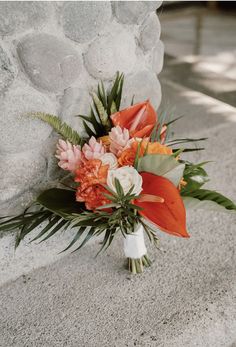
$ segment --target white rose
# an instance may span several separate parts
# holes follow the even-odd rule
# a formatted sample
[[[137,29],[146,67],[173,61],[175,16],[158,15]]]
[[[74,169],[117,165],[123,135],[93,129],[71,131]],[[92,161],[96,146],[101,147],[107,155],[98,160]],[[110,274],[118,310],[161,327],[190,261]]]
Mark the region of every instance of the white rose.
[[[118,162],[116,156],[112,153],[106,153],[101,157],[99,158],[102,162],[103,165],[109,165],[109,168],[112,169],[116,169],[118,166]]]
[[[108,187],[114,191],[116,191],[115,184],[115,178],[118,179],[126,195],[133,185],[133,189],[132,194],[134,194],[137,196],[141,193],[142,189],[142,177],[135,168],[134,168],[130,166],[124,166],[122,167],[114,170],[110,170],[108,171],[107,182]]]

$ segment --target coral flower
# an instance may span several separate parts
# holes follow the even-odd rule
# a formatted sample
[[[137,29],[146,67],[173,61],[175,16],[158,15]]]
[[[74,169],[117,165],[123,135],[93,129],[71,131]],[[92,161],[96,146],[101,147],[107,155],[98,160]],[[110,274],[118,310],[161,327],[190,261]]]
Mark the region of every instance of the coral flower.
[[[102,143],[102,141],[98,142],[97,142],[96,138],[92,136],[89,141],[89,143],[84,145],[82,149],[82,151],[84,155],[87,160],[95,159],[99,159],[105,152],[105,148]]]
[[[133,166],[134,164],[136,152],[133,148],[129,148],[127,149],[126,149],[122,152],[120,158],[119,156],[118,162],[120,166]]]
[[[171,148],[161,144],[158,142],[153,142],[153,143],[146,141],[148,140],[143,140],[141,143],[139,150],[139,157],[143,157],[144,153],[149,154],[163,154],[170,155],[172,154],[172,150]],[[118,160],[120,166],[131,165],[133,165],[140,141],[135,141],[131,144],[130,148],[125,149],[121,154]]]
[[[120,126],[123,130],[124,128],[128,129],[131,137],[141,137],[141,138],[150,136],[151,133],[157,121],[157,115],[154,109],[149,101],[144,101],[146,102],[139,103],[129,107],[121,111],[114,113],[111,117],[114,126]]]
[[[98,184],[94,185],[92,185],[88,187],[89,188],[83,190],[79,187],[77,190],[76,195],[76,200],[80,202],[85,202],[85,205],[88,210],[94,210],[99,207],[106,204],[110,203],[111,201],[107,199],[104,195],[104,193],[109,193],[104,187]]]
[[[57,149],[55,157],[60,160],[58,164],[62,169],[73,172],[77,169],[81,162],[81,159],[82,155],[80,146],[72,145],[69,141],[65,141],[61,139],[60,138],[57,145]]]
[[[86,208],[89,209],[94,209],[99,206],[106,204],[110,202],[103,194],[104,191],[106,191],[101,184],[106,184],[109,165],[102,165],[101,160],[95,159],[83,163],[80,168],[76,171],[75,182],[81,183],[77,190],[76,196],[76,200],[81,202],[85,202]]]

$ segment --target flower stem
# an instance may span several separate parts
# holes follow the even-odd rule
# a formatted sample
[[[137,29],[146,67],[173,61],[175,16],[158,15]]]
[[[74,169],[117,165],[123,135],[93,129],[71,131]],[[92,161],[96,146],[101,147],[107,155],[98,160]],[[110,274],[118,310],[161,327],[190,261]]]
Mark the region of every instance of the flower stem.
[[[151,261],[147,255],[147,254],[142,257],[137,259],[130,258],[126,258],[128,259],[128,270],[133,274],[138,274],[143,272],[144,271],[144,267],[149,267],[151,265]]]

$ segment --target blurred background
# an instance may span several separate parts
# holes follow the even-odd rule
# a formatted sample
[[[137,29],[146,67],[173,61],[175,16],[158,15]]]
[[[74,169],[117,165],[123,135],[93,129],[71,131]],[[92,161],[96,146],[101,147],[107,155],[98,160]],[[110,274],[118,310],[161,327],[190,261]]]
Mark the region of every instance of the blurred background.
[[[204,93],[230,105],[236,106],[236,1],[164,1],[162,5],[158,10],[158,14],[162,28],[162,40],[165,45],[165,53],[164,66],[161,76],[162,80],[169,80],[180,84],[186,87]]]

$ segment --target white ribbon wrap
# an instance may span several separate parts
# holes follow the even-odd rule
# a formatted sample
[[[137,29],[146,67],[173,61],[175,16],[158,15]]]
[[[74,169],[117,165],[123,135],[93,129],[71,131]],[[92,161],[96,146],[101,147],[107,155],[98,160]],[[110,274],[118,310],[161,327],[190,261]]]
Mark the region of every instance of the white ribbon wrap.
[[[138,225],[134,233],[127,235],[124,239],[124,252],[126,257],[128,258],[137,259],[142,258],[145,254],[146,256],[147,251],[144,240],[143,226],[141,224],[139,225]]]

